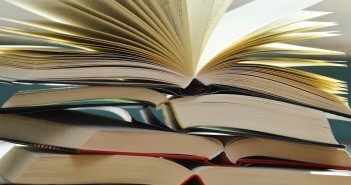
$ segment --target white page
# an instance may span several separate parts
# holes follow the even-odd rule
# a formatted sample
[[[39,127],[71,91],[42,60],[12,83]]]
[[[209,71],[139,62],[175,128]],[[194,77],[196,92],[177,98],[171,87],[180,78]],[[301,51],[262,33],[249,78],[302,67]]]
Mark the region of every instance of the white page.
[[[5,156],[7,152],[8,152],[15,146],[17,145],[3,141],[0,141],[0,159]]]
[[[86,110],[92,110],[96,111],[100,110],[101,111],[105,111],[114,114],[117,118],[117,120],[119,116],[121,118],[125,121],[128,122],[132,122],[132,117],[129,113],[129,112],[121,108],[112,106],[99,106],[95,107],[87,107],[71,108],[67,110],[79,110],[77,111]]]
[[[307,21],[302,21],[297,23],[296,23],[288,25],[288,26],[281,27],[272,31],[277,32],[284,32],[293,30],[309,28],[320,28],[329,27],[337,25],[337,23],[333,22],[325,22]]]
[[[295,13],[285,17],[275,22],[264,27],[259,29],[258,32],[267,31],[267,29],[270,30],[273,28],[278,28],[284,26],[282,27],[288,26],[292,24],[298,23],[304,21],[312,19],[330,14],[330,12],[312,11],[311,11],[302,10]]]
[[[187,8],[188,14],[189,28],[191,47],[192,50],[193,64],[196,64],[198,60],[198,56],[200,55],[201,46],[203,41],[204,36],[206,32],[210,17],[211,16],[215,0],[187,0]],[[196,66],[194,66],[195,70]]]
[[[256,0],[231,11],[225,14],[222,18],[213,32],[200,58],[199,63],[197,67],[196,73],[198,73],[201,68],[214,57],[226,48],[230,46],[243,37],[267,25],[279,20],[296,12],[303,9],[313,5],[321,1],[322,0]]]
[[[273,43],[269,44],[266,44],[252,48],[253,49],[258,49],[265,50],[273,52],[277,51],[282,53],[297,54],[319,55],[345,55],[345,53],[343,52],[336,51],[309,47],[295,45],[283,43]]]
[[[201,51],[203,51],[204,47],[205,47],[208,40],[216,26],[221,18],[225,13],[231,4],[232,4],[233,0],[216,0],[214,4],[212,12],[209,19],[208,26],[206,30],[206,33],[203,40],[203,44],[201,47]],[[198,62],[197,60],[196,62]]]

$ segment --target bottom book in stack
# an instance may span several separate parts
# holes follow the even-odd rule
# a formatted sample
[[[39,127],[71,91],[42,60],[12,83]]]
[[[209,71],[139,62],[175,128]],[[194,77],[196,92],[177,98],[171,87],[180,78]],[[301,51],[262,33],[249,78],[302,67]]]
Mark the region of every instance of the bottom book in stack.
[[[227,167],[219,167],[202,165],[198,163],[193,163],[190,161],[172,160],[160,158],[141,156],[111,155],[87,155],[79,154],[75,155],[71,154],[23,146],[17,146],[7,143],[1,143],[1,150],[4,155],[0,158],[0,182],[3,184],[11,183],[20,184],[158,184],[162,185],[209,184],[217,185],[236,184],[254,185],[258,184],[262,185],[281,184],[287,185],[312,184],[327,185],[331,184],[346,185],[350,183],[351,177],[345,171],[315,170],[307,169],[285,168],[270,166]]]

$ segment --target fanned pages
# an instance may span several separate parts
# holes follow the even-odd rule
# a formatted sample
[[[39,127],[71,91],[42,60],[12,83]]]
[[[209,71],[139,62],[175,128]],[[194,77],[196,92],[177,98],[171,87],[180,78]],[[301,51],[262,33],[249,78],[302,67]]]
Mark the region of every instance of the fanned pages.
[[[46,20],[24,20],[2,19],[13,23],[14,27],[0,27],[0,39],[7,42],[0,43],[0,79],[7,82],[22,83],[37,83],[94,84],[126,86],[140,86],[174,92],[176,88],[184,94],[189,95],[205,93],[200,90],[195,93],[184,91],[192,86],[194,81],[216,92],[222,91],[221,86],[228,92],[237,92],[301,105],[348,117],[351,117],[351,112],[346,100],[338,95],[346,93],[347,88],[345,82],[287,67],[306,66],[346,66],[340,61],[315,60],[314,55],[343,55],[341,52],[296,45],[288,42],[299,40],[338,36],[337,32],[315,30],[335,25],[333,22],[319,22],[311,20],[326,15],[330,12],[309,11],[304,9],[316,4],[320,0],[254,0],[226,12],[232,0],[182,0],[174,1],[164,0],[152,1],[148,0],[134,1],[72,0],[7,0],[7,2],[43,17]]]

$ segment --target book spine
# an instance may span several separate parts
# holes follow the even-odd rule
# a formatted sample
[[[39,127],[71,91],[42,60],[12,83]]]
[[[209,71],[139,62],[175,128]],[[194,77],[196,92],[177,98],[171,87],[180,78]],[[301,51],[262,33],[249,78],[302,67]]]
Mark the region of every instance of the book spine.
[[[205,185],[205,184],[201,177],[197,174],[192,174],[194,175],[189,176],[186,180],[181,183],[180,185]]]
[[[169,103],[165,103],[159,106],[161,108],[164,119],[166,126],[174,130],[181,130],[180,124],[177,121],[175,113],[172,107]]]

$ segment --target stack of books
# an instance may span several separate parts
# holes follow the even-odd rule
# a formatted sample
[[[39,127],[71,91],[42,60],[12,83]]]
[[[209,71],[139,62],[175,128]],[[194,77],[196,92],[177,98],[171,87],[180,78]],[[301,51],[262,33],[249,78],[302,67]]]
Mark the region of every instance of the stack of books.
[[[330,13],[304,10],[320,0],[255,0],[227,11],[232,0],[142,0],[138,1],[86,0],[6,0],[12,4],[41,16],[48,20],[22,20],[2,19],[20,25],[14,28],[0,27],[0,38],[6,41],[0,45],[0,80],[13,86],[43,84],[50,88],[16,93],[1,106],[0,114],[0,184],[165,184],[169,185],[220,184],[288,184],[350,184],[351,159],[344,146],[336,142],[327,119],[351,119],[351,112],[346,99],[338,95],[347,92],[347,85],[342,81],[296,69],[305,66],[346,66],[339,61],[316,60],[313,56],[339,55],[343,52],[298,46],[288,42],[296,40],[335,36],[335,32],[313,30],[336,25],[332,22],[320,22],[310,20]]]

